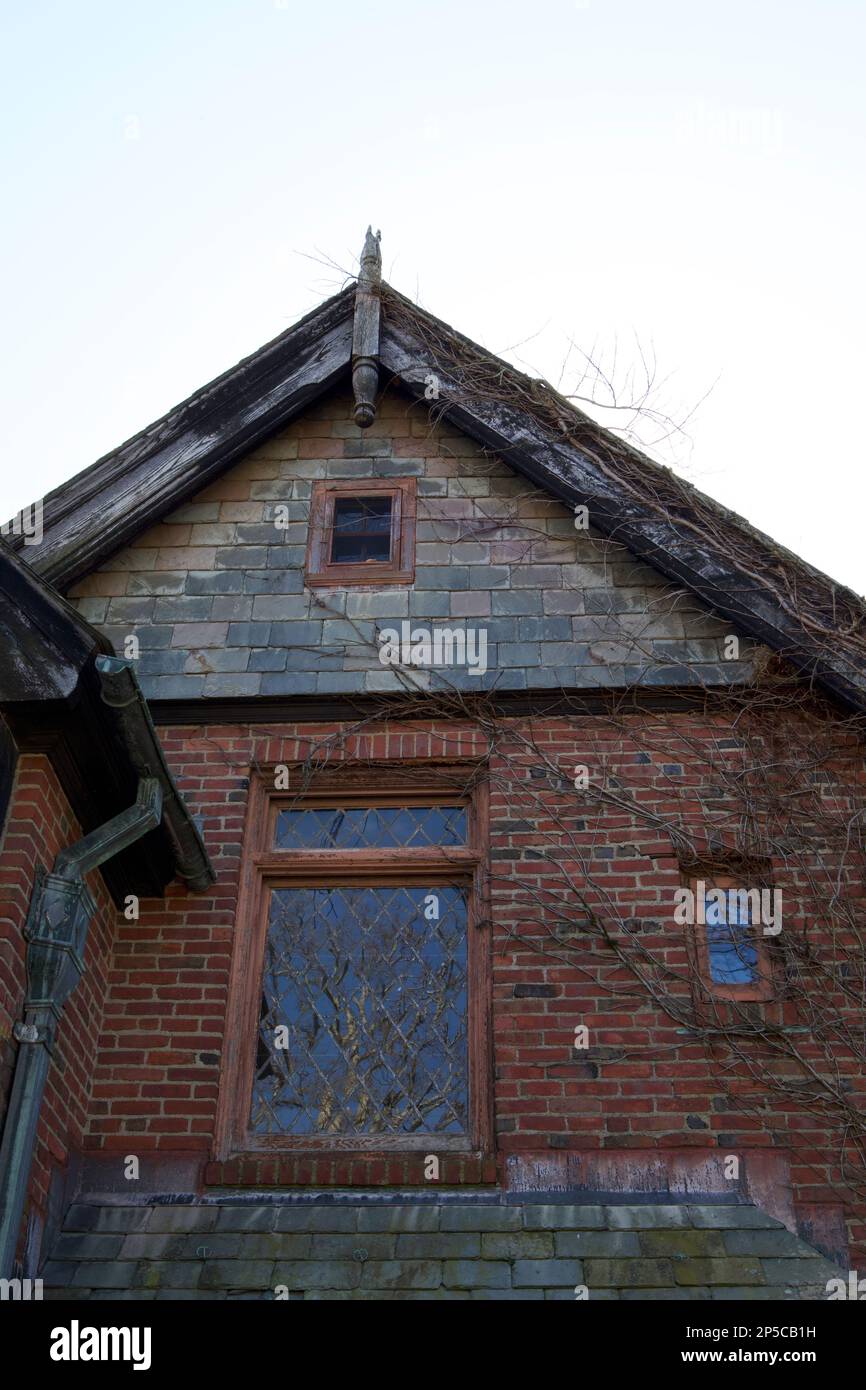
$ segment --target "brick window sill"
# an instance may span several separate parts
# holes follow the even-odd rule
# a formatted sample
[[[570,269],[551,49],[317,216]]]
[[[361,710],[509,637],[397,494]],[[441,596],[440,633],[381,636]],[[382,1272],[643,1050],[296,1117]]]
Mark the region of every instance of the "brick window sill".
[[[425,1154],[374,1154],[350,1155],[296,1154],[275,1156],[260,1152],[237,1155],[227,1160],[210,1162],[205,1166],[204,1181],[206,1187],[287,1187],[291,1186],[340,1187],[414,1186],[428,1188],[469,1185],[473,1186],[492,1185],[497,1183],[497,1164],[495,1159],[479,1152],[439,1155],[439,1177],[436,1182],[425,1177]]]

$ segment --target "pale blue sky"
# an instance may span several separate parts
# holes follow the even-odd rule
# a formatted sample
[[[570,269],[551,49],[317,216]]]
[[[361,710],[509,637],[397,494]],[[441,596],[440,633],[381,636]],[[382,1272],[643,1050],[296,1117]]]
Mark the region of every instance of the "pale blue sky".
[[[688,478],[860,593],[866,588],[861,516],[863,448],[859,409],[866,372],[863,256],[866,8],[862,0],[727,0],[560,0],[304,5],[291,0],[167,0],[23,4],[3,4],[2,82],[5,213],[1,228],[6,347],[1,420],[5,518],[110,449],[340,288],[340,275],[307,258],[321,254],[352,272],[368,221],[382,229],[385,272],[392,284],[491,349],[556,382],[570,341],[634,359],[634,332],[670,378],[658,399],[676,414],[717,384],[690,427],[693,448],[675,454]]]

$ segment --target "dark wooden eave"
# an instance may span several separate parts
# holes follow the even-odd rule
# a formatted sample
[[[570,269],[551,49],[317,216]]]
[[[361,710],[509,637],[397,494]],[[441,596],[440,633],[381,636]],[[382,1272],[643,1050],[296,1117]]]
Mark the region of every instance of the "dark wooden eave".
[[[19,753],[45,753],[85,835],[134,803],[140,777],[156,775],[163,785],[163,819],[160,825],[103,865],[101,872],[116,904],[122,905],[126,895],[157,896],[180,873],[201,887],[214,876],[190,816],[178,798],[144,707],[138,717],[139,735],[134,740],[116,711],[107,707],[96,658],[112,655],[111,644],[4,543],[0,541],[0,712]]]
[[[33,548],[30,559],[45,579],[63,590],[136,536],[140,531],[209,483],[236,459],[284,426],[312,400],[332,387],[351,365],[354,294],[353,286],[330,300],[275,339],[201,389],[150,426],[47,495],[44,501],[44,535],[42,545]]]
[[[751,526],[747,521],[609,433],[545,384],[520,374],[390,288],[383,285],[384,328],[380,360],[399,384],[421,402],[431,371],[439,378],[442,413],[454,426],[503,459],[545,491],[588,508],[592,526],[695,594],[737,630],[771,647],[801,673],[861,712],[866,710],[866,606],[862,599]],[[574,441],[581,436],[588,441],[585,449]]]
[[[61,702],[74,696],[83,668],[99,653],[112,653],[108,639],[84,621],[79,613],[26,564],[27,549],[19,556],[4,542],[0,542],[0,655],[0,704],[7,708],[31,702]]]

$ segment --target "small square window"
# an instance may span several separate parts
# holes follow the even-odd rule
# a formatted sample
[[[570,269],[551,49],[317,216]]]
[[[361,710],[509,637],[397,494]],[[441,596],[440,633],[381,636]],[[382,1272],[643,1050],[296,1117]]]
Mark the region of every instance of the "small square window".
[[[313,485],[305,582],[313,587],[377,586],[411,584],[414,578],[415,506],[415,479],[378,480],[322,482]]]

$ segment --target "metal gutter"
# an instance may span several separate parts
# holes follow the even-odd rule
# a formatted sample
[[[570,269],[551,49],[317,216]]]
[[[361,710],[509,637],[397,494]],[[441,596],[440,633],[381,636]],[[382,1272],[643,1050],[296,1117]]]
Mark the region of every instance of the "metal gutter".
[[[133,662],[113,656],[96,656],[95,665],[101,687],[101,698],[113,712],[132,763],[139,777],[155,777],[158,781],[163,793],[163,824],[171,843],[177,874],[193,891],[204,891],[215,882],[216,877],[198,828],[187,810],[168,767],[144,696],[138,683]]]

